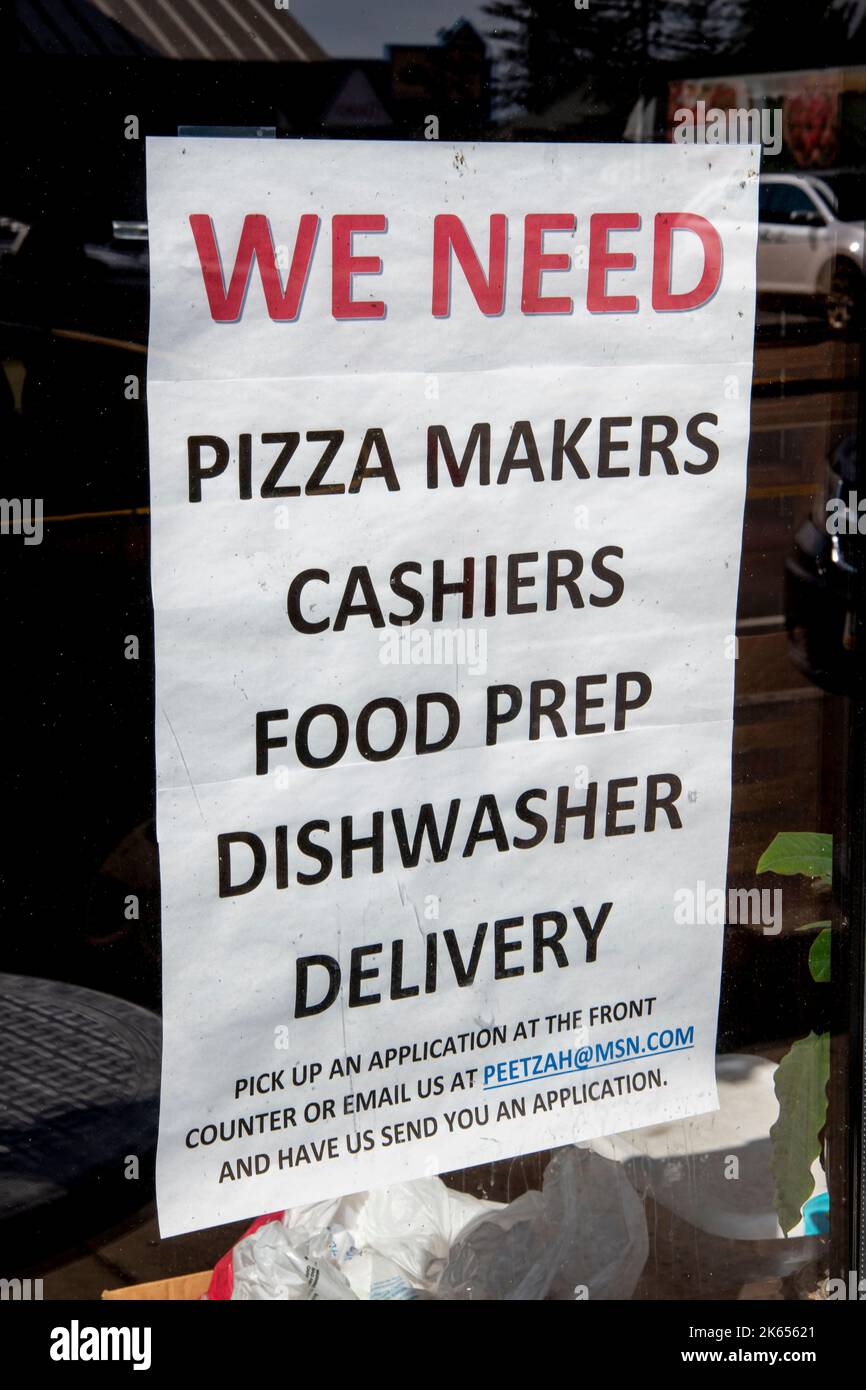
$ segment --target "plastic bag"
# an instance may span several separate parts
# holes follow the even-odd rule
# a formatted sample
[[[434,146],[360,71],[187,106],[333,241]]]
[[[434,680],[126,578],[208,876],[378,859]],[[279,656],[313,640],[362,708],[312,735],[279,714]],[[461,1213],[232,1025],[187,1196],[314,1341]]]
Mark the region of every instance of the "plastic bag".
[[[529,1191],[498,1212],[480,1214],[458,1237],[436,1291],[438,1299],[517,1301],[588,1299],[592,1301],[629,1298],[636,1287],[648,1255],[649,1245],[644,1206],[620,1165],[584,1148],[571,1146],[556,1153],[545,1170],[542,1192]]]
[[[628,1299],[633,1293],[648,1255],[648,1236],[643,1206],[621,1165],[584,1148],[570,1147],[556,1152],[545,1171],[542,1191],[529,1191],[507,1206],[451,1191],[439,1178],[424,1179],[300,1207],[259,1220],[218,1265],[207,1297],[243,1300],[402,1300],[420,1298],[444,1300]]]
[[[241,1300],[405,1300],[432,1293],[457,1234],[481,1212],[498,1209],[498,1205],[450,1190],[436,1177],[298,1207],[256,1224],[230,1253],[230,1264],[216,1271],[208,1297]]]

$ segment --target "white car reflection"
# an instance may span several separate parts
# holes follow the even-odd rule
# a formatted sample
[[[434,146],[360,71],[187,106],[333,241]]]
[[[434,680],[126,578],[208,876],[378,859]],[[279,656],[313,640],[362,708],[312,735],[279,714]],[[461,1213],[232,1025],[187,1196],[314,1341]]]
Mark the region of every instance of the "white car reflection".
[[[760,294],[805,297],[821,301],[830,329],[838,334],[851,330],[861,313],[864,301],[864,212],[853,183],[843,175],[765,174],[760,181],[757,277]]]

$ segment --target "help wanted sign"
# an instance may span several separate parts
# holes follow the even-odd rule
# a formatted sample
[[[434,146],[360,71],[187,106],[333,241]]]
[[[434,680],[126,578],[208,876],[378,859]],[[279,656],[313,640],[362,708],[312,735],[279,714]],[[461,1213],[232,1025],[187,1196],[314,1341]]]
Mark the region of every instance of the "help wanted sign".
[[[755,282],[757,151],[744,147],[244,141],[176,138],[147,142],[152,311],[148,383],[156,646],[156,720],[164,972],[164,1062],[158,1162],[159,1213],[164,1236],[714,1109],[714,1051],[723,929],[675,921],[677,889],[725,882],[730,803],[734,633],[748,437]]]

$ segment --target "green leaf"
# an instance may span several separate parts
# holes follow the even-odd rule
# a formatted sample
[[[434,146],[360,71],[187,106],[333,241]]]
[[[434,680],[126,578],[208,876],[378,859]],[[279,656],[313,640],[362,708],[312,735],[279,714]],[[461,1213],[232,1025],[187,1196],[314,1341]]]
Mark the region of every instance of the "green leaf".
[[[776,1068],[774,1082],[780,1115],[770,1131],[772,1150],[772,1168],[776,1191],[776,1208],[780,1225],[785,1235],[798,1224],[803,1206],[813,1191],[814,1183],[810,1170],[820,1151],[819,1135],[826,1121],[827,1102],[826,1089],[829,1078],[829,1034],[811,1034],[795,1042]]]
[[[830,880],[832,873],[832,835],[809,832],[782,832],[777,834],[758,862],[756,873],[773,872],[784,875],[802,874],[811,878],[821,877]]]
[[[823,930],[817,935],[810,948],[809,955],[809,966],[813,979],[817,982],[830,982],[830,964],[831,938],[829,926],[825,926]]]

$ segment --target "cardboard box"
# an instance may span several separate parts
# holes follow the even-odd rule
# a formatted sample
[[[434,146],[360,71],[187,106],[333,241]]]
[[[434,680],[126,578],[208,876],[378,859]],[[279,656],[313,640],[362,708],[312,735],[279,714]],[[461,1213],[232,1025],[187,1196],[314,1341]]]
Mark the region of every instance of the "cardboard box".
[[[103,1290],[102,1300],[152,1300],[193,1301],[201,1299],[207,1291],[212,1275],[211,1270],[109,1290]]]

